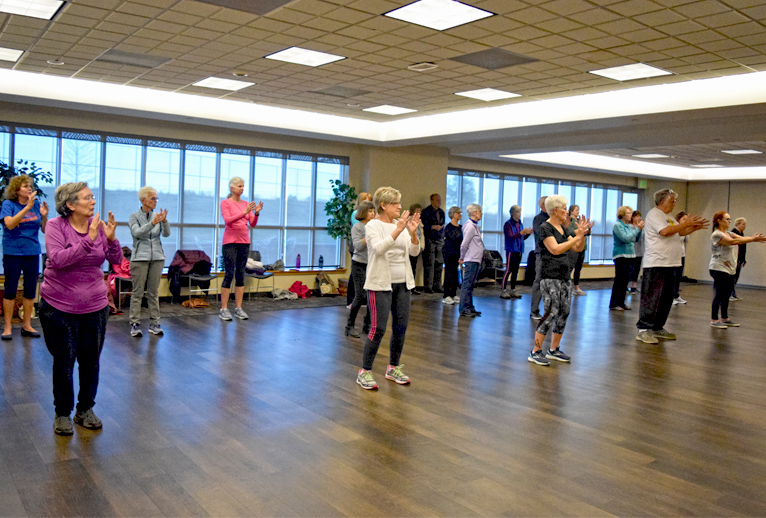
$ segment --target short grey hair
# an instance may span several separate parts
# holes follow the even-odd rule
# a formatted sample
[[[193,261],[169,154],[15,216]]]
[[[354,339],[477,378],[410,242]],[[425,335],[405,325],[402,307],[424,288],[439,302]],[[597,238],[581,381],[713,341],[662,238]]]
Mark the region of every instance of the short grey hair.
[[[521,212],[521,206],[517,205],[512,205],[509,211],[510,216],[512,217],[514,212],[519,211],[517,212]]]
[[[245,180],[240,177],[235,176],[230,179],[229,184],[229,190],[230,190],[229,194],[227,198],[232,196],[231,189],[236,185],[239,183],[243,183],[244,185],[244,181]]]
[[[469,217],[476,212],[481,211],[482,209],[481,205],[477,204],[469,204],[466,208],[466,212],[468,213]]]
[[[156,194],[158,192],[153,187],[149,186],[145,186],[141,188],[140,188],[138,192],[138,196],[140,201],[142,202],[147,199],[149,198],[152,193]]]
[[[670,196],[675,196],[677,199],[677,194],[673,190],[667,189],[662,189],[656,192],[655,192],[654,196],[655,206],[659,206],[661,204]]]
[[[56,189],[54,197],[56,210],[59,215],[63,217],[69,217],[73,211],[66,205],[69,203],[73,205],[77,203],[79,194],[81,191],[88,187],[87,182],[70,182],[61,185]]]
[[[381,187],[376,190],[373,197],[373,204],[378,213],[382,213],[382,204],[390,204],[399,203],[401,200],[401,192],[389,186]]]
[[[746,218],[742,217],[737,217],[739,218],[736,218],[734,223],[735,225],[739,225],[741,223],[747,223]]]
[[[448,212],[448,215],[450,219],[453,217],[456,212],[461,212],[461,211],[460,207],[456,206],[454,206],[450,208]]]
[[[568,200],[562,195],[551,195],[546,197],[545,201],[545,205],[546,211],[550,216],[555,209],[562,208],[566,208],[568,204]]]

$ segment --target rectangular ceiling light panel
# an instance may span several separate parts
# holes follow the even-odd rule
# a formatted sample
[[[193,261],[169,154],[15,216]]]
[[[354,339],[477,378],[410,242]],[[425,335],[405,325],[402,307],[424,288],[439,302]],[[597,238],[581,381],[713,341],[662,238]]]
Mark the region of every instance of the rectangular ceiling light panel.
[[[734,155],[761,154],[763,153],[760,151],[749,149],[736,149],[734,150],[724,150],[721,152]]]
[[[669,158],[669,156],[667,155],[653,153],[649,153],[647,154],[640,154],[632,155],[633,157],[647,159]]]
[[[256,84],[251,82],[233,80],[214,77],[210,77],[208,78],[197,82],[192,85],[193,86],[235,91],[237,91]]]
[[[264,57],[268,59],[315,67],[323,65],[344,59],[346,57],[296,47],[292,47]]]
[[[420,0],[387,13],[386,16],[441,31],[445,30],[481,19],[494,16],[494,13],[473,7],[454,0]]]
[[[376,107],[367,108],[362,111],[384,114],[389,115],[398,115],[415,112],[418,110],[409,109],[390,105],[381,105]]]
[[[667,75],[672,75],[672,73],[652,66],[641,63],[614,67],[600,70],[590,71],[593,74],[619,81],[625,81]]]
[[[494,101],[522,96],[519,94],[488,88],[475,90],[455,93],[455,95],[463,96],[484,101]]]
[[[25,52],[22,50],[12,49],[0,47],[0,60],[7,61],[16,62],[21,56]]]
[[[65,2],[62,0],[0,0],[0,12],[42,19],[51,20],[59,10]]]

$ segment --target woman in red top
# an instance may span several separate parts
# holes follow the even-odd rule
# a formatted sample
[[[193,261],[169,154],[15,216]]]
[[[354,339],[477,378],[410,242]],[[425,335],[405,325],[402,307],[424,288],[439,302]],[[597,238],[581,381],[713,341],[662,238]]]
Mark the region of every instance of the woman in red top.
[[[244,188],[244,179],[237,177],[232,177],[229,183],[230,193],[228,197],[221,202],[221,210],[225,225],[222,250],[223,254],[225,274],[221,289],[221,308],[218,316],[223,320],[232,321],[232,313],[227,309],[232,278],[235,278],[235,305],[234,316],[240,319],[247,319],[248,315],[241,309],[244,292],[244,273],[250,247],[250,241],[248,225],[255,227],[258,220],[259,214],[263,207],[263,203],[248,202],[241,199]]]

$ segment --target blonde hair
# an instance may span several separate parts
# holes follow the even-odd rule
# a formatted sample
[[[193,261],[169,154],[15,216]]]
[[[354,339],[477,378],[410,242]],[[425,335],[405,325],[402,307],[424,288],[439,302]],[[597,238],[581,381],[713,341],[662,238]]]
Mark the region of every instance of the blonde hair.
[[[366,192],[360,192],[357,198],[356,203],[356,208],[358,209],[360,205],[363,201],[372,201],[372,196],[370,193]]]
[[[558,208],[566,208],[568,204],[568,200],[562,195],[550,195],[545,198],[545,207],[547,214],[551,215],[554,210]]]
[[[152,193],[156,194],[158,192],[153,187],[149,186],[145,186],[141,188],[140,188],[138,192],[138,196],[140,201],[142,202],[148,198],[149,198]]]
[[[378,214],[382,214],[382,204],[387,204],[399,203],[401,200],[401,192],[387,185],[386,187],[381,187],[376,190],[373,199],[373,204]]]
[[[632,208],[628,206],[622,206],[618,208],[617,215],[618,220],[623,220],[625,217],[628,211],[632,212]]]

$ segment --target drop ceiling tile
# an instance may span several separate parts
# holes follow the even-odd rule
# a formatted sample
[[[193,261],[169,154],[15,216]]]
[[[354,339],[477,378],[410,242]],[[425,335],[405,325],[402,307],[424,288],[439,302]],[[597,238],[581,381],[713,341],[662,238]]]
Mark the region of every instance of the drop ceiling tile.
[[[754,34],[763,34],[766,30],[762,24],[755,22],[750,22],[724,27],[720,27],[716,30],[726,36],[732,38],[737,38]]]
[[[0,46],[6,46],[9,48],[13,48],[17,50],[23,50],[33,44],[35,40],[35,38],[10,34],[3,34],[0,38]]]
[[[78,0],[76,4],[81,4],[87,6],[93,6],[111,10],[117,7],[117,6],[123,2],[120,0]],[[65,9],[69,7],[66,5]]]
[[[629,0],[608,5],[610,10],[618,13],[623,16],[629,17],[633,17],[657,11],[663,10],[664,6],[661,5],[650,0]]]
[[[702,43],[725,39],[725,37],[717,32],[712,30],[706,30],[693,33],[681,35],[678,36],[678,39],[694,45]]]
[[[155,19],[146,24],[145,28],[162,32],[173,34],[179,34],[188,28],[187,26],[182,24],[170,22],[158,19]]]
[[[746,45],[753,46],[759,45],[766,44],[766,33],[762,33],[758,34],[754,34],[735,38],[738,41]]]
[[[588,26],[592,26],[607,22],[616,20],[620,18],[618,14],[602,8],[598,8],[569,15],[567,17]]]
[[[129,27],[140,27],[146,24],[151,19],[149,18],[127,14],[119,12],[114,12],[105,18],[105,21],[116,24],[120,24],[125,25]]]
[[[520,40],[503,35],[496,35],[498,34],[475,40],[476,43],[486,46],[491,47],[502,47],[513,44],[518,42]]]
[[[173,53],[184,54],[194,49],[194,47],[166,42],[157,46],[156,49],[161,52],[168,52]]]
[[[32,42],[39,37],[42,33],[42,31],[38,29],[8,25],[2,33],[4,35],[9,35],[24,36],[32,39]],[[84,21],[87,23],[98,23],[98,21],[94,20],[85,19]]]
[[[643,29],[644,26],[630,19],[620,19],[615,21],[598,24],[595,28],[614,35],[621,35],[630,32]]]
[[[743,15],[750,17],[751,19],[762,20],[766,19],[766,3],[761,5],[755,5],[752,7],[745,8],[740,11]]]
[[[539,7],[562,16],[566,16],[587,11],[593,8],[592,3],[582,0],[552,0],[554,1],[538,4]]]
[[[594,40],[590,40],[586,42],[588,44],[597,48],[602,49],[610,49],[621,46],[629,44],[630,42],[616,36],[610,36],[603,38],[598,38]]]
[[[696,55],[679,58],[689,64],[695,64],[695,65],[712,63],[720,59],[713,54],[707,53],[704,53]]]
[[[661,39],[644,42],[641,44],[646,47],[656,51],[662,51],[668,49],[681,47],[687,44],[675,38],[666,37]]]
[[[546,31],[530,26],[525,26],[508,31],[504,33],[505,36],[524,42],[538,38],[539,38],[551,35]]]
[[[297,11],[287,8],[278,8],[263,17],[269,20],[276,20],[287,23],[294,24],[300,24],[314,18],[314,15]]]
[[[533,39],[531,42],[532,43],[539,46],[550,49],[555,48],[559,46],[568,45],[575,43],[573,40],[557,35],[550,35],[540,38]]]
[[[730,8],[717,0],[703,0],[684,5],[674,7],[675,11],[689,18],[695,18],[724,12],[730,10]]]
[[[125,36],[123,34],[119,34],[103,30],[94,29],[87,34],[87,40],[96,40],[108,42],[117,42],[123,40]]]
[[[749,18],[735,11],[728,11],[719,14],[698,18],[695,21],[709,28],[717,28],[746,23],[751,21]]]
[[[326,32],[335,32],[350,27],[347,23],[329,19],[325,18],[315,18],[302,24],[303,26],[315,29]]]
[[[506,16],[514,20],[527,24],[533,24],[552,19],[557,17],[557,15],[549,11],[536,7],[530,7],[509,13]],[[578,2],[582,0],[571,0],[574,2]]]
[[[564,18],[557,18],[537,24],[537,27],[549,32],[562,35],[566,32],[584,28],[583,24]]]
[[[749,57],[756,56],[760,55],[761,53],[754,49],[746,47],[740,47],[719,51],[715,52],[722,57],[728,59],[732,59],[739,60],[739,58]],[[764,61],[766,61],[766,56],[763,56]]]
[[[357,24],[374,17],[368,13],[364,13],[360,11],[343,7],[324,14],[323,17],[351,24]]]
[[[289,5],[289,8],[298,11],[319,16],[331,11],[337,8],[337,6],[327,2],[312,0],[301,0],[303,1],[293,2]]]
[[[741,48],[745,48],[743,45],[734,40],[727,40],[722,40],[704,43],[697,45],[701,48],[709,52],[714,52],[720,55],[720,51],[723,51]]]
[[[668,55],[672,57],[683,58],[687,56],[696,55],[705,53],[705,51],[696,47],[687,45],[687,46],[664,50],[663,53]]]
[[[640,30],[626,33],[619,35],[623,38],[627,40],[635,43],[639,43],[648,41],[664,39],[667,36],[663,33],[652,29],[646,28]]]
[[[76,17],[74,18],[82,17],[100,20],[104,19],[111,14],[111,11],[107,9],[103,9],[95,7],[69,3],[65,9],[59,17],[59,19],[63,19],[65,17]]]
[[[673,23],[654,27],[658,30],[672,36],[676,36],[700,31],[706,29],[704,26],[695,22],[687,20],[687,21]]]
[[[202,41],[202,42],[215,40],[223,35],[225,33],[203,29],[196,27],[192,27],[182,32],[180,36],[193,38]]]
[[[78,27],[71,25],[64,24],[60,23],[54,23],[49,30],[50,33],[64,34],[82,37],[90,32],[89,28]],[[112,32],[117,32],[115,31],[109,31]]]
[[[221,33],[230,33],[238,29],[243,27],[244,24],[240,23],[231,23],[218,20],[210,19],[205,19],[197,24],[196,27],[203,29],[214,31]]]
[[[261,17],[250,23],[246,26],[256,29],[268,31],[274,33],[278,33],[292,28],[294,24],[287,23],[263,17]]]

